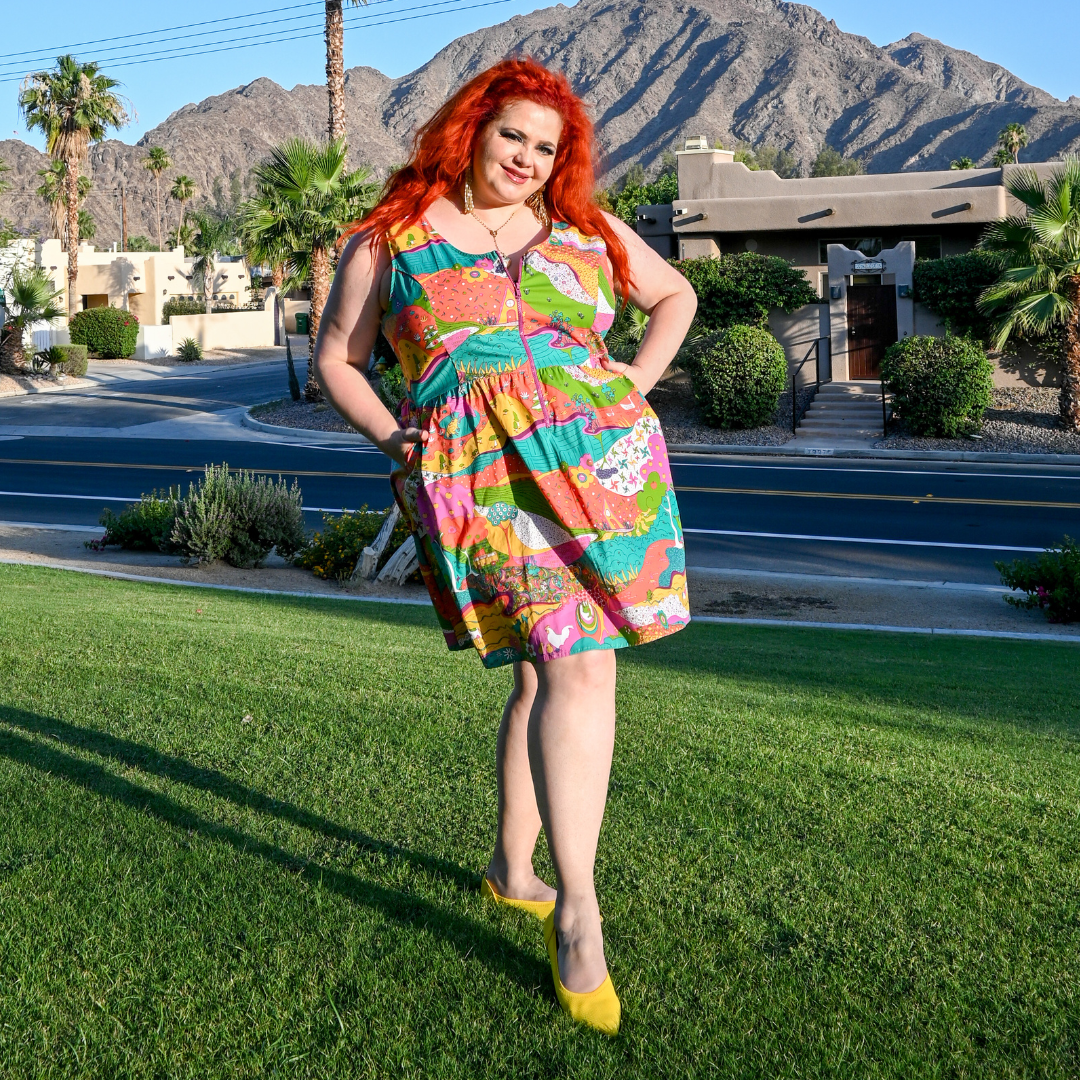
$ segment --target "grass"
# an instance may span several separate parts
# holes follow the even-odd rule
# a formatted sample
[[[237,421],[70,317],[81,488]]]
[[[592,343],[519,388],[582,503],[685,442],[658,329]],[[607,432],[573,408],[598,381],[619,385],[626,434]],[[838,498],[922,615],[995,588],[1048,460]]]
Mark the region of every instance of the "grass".
[[[84,1077],[1076,1077],[1080,1071],[1080,651],[1069,645],[700,625],[620,657],[620,731],[597,873],[611,968],[624,1005],[623,1033],[613,1042],[576,1028],[556,1010],[538,924],[482,905],[477,889],[494,830],[494,731],[509,672],[485,673],[474,656],[446,653],[427,609],[240,595],[86,578],[43,569],[0,566],[0,1074],[7,1077]]]

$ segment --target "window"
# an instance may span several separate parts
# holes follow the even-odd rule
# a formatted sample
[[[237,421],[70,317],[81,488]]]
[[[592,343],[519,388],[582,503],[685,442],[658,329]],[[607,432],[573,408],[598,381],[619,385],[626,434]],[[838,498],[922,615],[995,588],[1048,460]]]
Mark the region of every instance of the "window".
[[[829,278],[827,270],[819,273],[819,296],[824,300],[828,301],[829,297]]]
[[[915,235],[901,237],[905,241],[915,241],[915,260],[926,259],[941,259],[941,237],[937,235]]]
[[[856,250],[868,257],[873,257],[879,254],[882,249],[882,241],[880,237],[832,237],[819,240],[819,263],[827,265],[828,261],[827,249],[829,244],[841,244],[852,250]]]

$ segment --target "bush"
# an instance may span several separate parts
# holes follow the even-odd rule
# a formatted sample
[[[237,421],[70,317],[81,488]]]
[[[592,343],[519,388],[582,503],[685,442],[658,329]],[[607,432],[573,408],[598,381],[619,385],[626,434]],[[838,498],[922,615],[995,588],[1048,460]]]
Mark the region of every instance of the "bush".
[[[71,319],[69,329],[72,344],[85,345],[90,354],[110,359],[130,357],[135,349],[139,325],[135,314],[110,307],[97,307],[78,312]]]
[[[365,505],[355,512],[350,512],[337,516],[324,514],[324,530],[312,536],[307,545],[296,557],[295,564],[321,578],[343,582],[351,576],[364,549],[372,544],[390,511],[370,511]],[[408,538],[411,532],[403,517],[399,519],[378,563],[379,570]]]
[[[605,192],[612,212],[632,228],[636,228],[637,218],[637,207],[645,205],[663,205],[672,203],[678,196],[677,174],[668,173],[651,183],[640,183],[628,182],[618,192],[614,187]]]
[[[1017,560],[1010,564],[995,562],[1005,586],[1028,593],[1025,598],[1005,596],[1007,603],[1021,608],[1045,610],[1049,621],[1056,623],[1068,623],[1080,620],[1080,546],[1066,535],[1060,545],[1043,553],[1037,561]]]
[[[698,298],[697,319],[706,330],[720,330],[739,325],[766,326],[769,310],[775,307],[789,313],[807,304],[820,302],[802,270],[796,269],[783,258],[745,252],[683,260],[672,260],[672,264],[690,281]]]
[[[203,352],[201,346],[195,339],[188,337],[182,341],[178,348],[177,355],[178,359],[185,362],[197,362],[203,358]]]
[[[930,260],[926,259],[916,261],[913,280],[915,297],[937,315],[953,334],[973,336],[985,341],[990,336],[990,321],[977,309],[977,301],[981,292],[998,280],[1000,269],[994,258],[986,252],[972,251],[965,254]]]
[[[79,377],[86,375],[88,367],[88,350],[86,345],[78,344],[56,346],[60,353],[64,372],[69,375]]]
[[[53,345],[46,349],[34,353],[31,362],[31,368],[33,372],[40,373],[44,371],[46,365],[48,365],[49,373],[55,375],[62,371],[64,357],[59,346]]]
[[[261,565],[274,547],[282,558],[291,559],[306,543],[300,490],[295,481],[290,488],[280,477],[275,481],[242,470],[233,475],[225,464],[219,467],[208,465],[200,485],[192,484],[187,495],[178,506],[169,542],[186,560],[199,564],[222,559],[234,566],[248,568]]]
[[[689,365],[693,388],[707,423],[725,429],[740,429],[760,426],[774,421],[779,398],[787,382],[787,363],[783,348],[771,333],[757,326],[737,325],[718,334]]]
[[[86,546],[96,550],[102,550],[108,546],[118,546],[126,549],[160,551],[168,552],[172,550],[170,539],[179,502],[180,488],[162,492],[155,491],[148,495],[143,495],[138,503],[126,506],[118,516],[109,508],[103,512],[99,520],[106,532],[100,540],[86,542]]]
[[[881,362],[881,376],[887,387],[894,395],[894,409],[914,434],[950,438],[978,429],[983,412],[991,400],[993,366],[987,358],[981,345],[972,338],[915,336],[901,340],[887,349]]]
[[[164,303],[162,310],[162,324],[169,324],[171,316],[196,315],[205,314],[205,302],[201,299],[197,299],[185,297],[172,297]],[[217,302],[212,304],[212,313],[224,313],[239,310],[234,304]],[[243,310],[250,310],[255,309],[252,305],[246,305]],[[261,310],[261,304],[257,304],[257,309]]]

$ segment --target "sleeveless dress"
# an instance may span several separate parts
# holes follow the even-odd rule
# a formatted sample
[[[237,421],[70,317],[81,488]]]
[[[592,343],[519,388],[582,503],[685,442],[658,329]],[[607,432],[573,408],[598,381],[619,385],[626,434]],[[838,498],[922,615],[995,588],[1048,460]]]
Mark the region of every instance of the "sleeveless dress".
[[[409,447],[407,468],[391,474],[395,497],[414,533],[420,568],[450,649],[475,647],[488,668],[520,660],[545,661],[578,652],[646,643],[680,629],[689,622],[683,537],[664,439],[657,416],[631,381],[600,366],[616,307],[605,243],[563,222],[554,222],[548,239],[526,252],[516,284],[497,251],[479,255],[460,251],[423,222],[391,230],[388,239],[392,259],[390,301],[381,328],[398,356],[408,390],[400,419],[428,432],[428,442]]]

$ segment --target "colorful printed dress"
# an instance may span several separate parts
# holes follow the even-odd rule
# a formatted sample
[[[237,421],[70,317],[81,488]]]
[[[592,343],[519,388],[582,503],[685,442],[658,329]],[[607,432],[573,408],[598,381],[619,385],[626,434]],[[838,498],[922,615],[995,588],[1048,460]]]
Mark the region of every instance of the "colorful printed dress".
[[[408,468],[393,473],[394,493],[416,537],[420,566],[450,649],[475,646],[488,668],[519,660],[544,661],[591,649],[614,648],[651,641],[680,629],[689,621],[683,538],[664,439],[656,415],[630,380],[600,366],[615,305],[604,241],[556,221],[547,240],[526,252],[516,284],[497,252],[479,255],[461,252],[424,223],[391,231],[392,283],[382,329],[398,356],[408,389],[402,419],[428,432],[428,443],[410,448]]]

